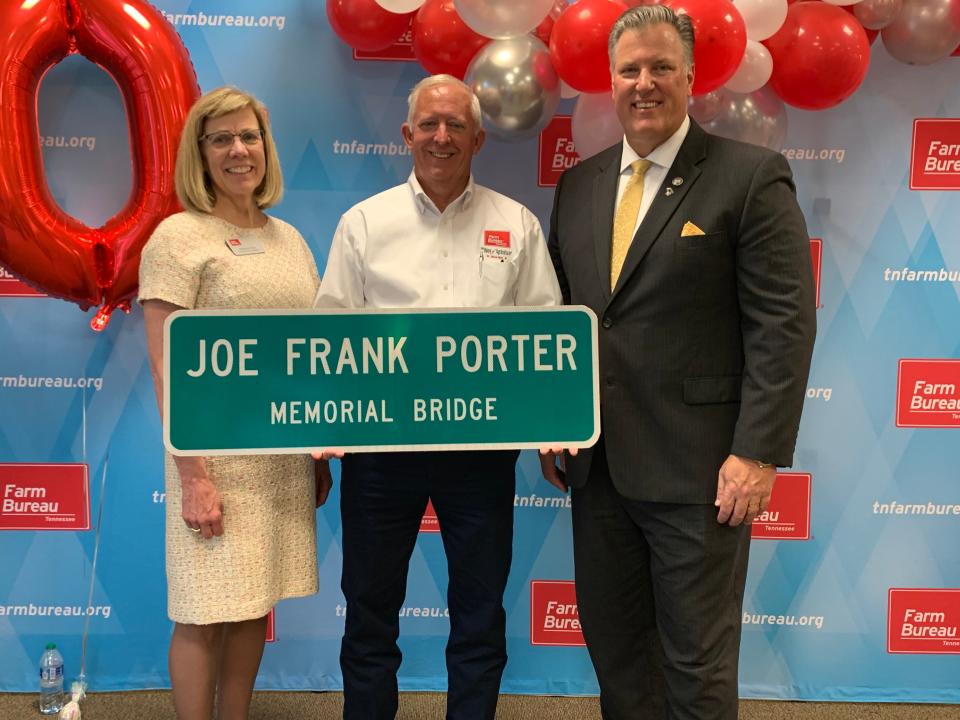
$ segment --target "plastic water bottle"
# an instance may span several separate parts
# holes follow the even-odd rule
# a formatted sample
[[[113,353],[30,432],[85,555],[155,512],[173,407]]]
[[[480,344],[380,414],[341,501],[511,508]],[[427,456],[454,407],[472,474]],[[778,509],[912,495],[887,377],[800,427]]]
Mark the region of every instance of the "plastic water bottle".
[[[63,658],[53,643],[48,643],[40,661],[40,692],[39,709],[42,714],[54,714],[59,712],[63,704]]]

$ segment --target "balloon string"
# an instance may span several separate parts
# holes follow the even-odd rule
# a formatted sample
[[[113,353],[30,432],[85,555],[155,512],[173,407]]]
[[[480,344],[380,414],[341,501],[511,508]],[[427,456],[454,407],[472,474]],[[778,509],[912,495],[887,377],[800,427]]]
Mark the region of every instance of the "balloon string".
[[[86,676],[85,669],[87,644],[89,633],[90,614],[89,610],[92,606],[95,586],[96,570],[100,545],[102,520],[105,492],[105,484],[109,460],[109,452],[105,457],[101,478],[95,534],[94,549],[88,595],[87,609],[85,616],[82,638],[80,673],[78,679],[86,691]]]

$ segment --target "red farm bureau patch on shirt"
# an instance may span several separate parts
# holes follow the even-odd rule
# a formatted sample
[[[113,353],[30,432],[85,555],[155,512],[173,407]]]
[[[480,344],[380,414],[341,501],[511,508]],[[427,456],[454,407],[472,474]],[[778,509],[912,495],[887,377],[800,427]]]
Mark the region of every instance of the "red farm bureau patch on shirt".
[[[509,231],[501,230],[486,230],[484,233],[484,246],[490,247],[511,248]]]

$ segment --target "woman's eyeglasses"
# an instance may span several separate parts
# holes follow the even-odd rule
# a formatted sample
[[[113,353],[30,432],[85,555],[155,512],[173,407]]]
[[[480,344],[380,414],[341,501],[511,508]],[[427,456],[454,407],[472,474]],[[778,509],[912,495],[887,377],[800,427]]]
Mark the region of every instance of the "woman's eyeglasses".
[[[219,150],[226,149],[232,146],[235,142],[235,138],[239,137],[242,143],[246,146],[254,146],[260,143],[263,137],[263,131],[259,129],[245,129],[236,133],[228,131],[221,131],[205,134],[198,139],[202,142],[205,141],[212,147]]]

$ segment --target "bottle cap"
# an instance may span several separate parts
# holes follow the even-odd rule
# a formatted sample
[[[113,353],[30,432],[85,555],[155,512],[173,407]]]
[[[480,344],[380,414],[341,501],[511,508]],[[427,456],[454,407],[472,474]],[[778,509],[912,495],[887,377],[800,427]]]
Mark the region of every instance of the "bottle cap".
[[[56,649],[56,645],[53,643],[49,643],[45,646],[47,650]]]

